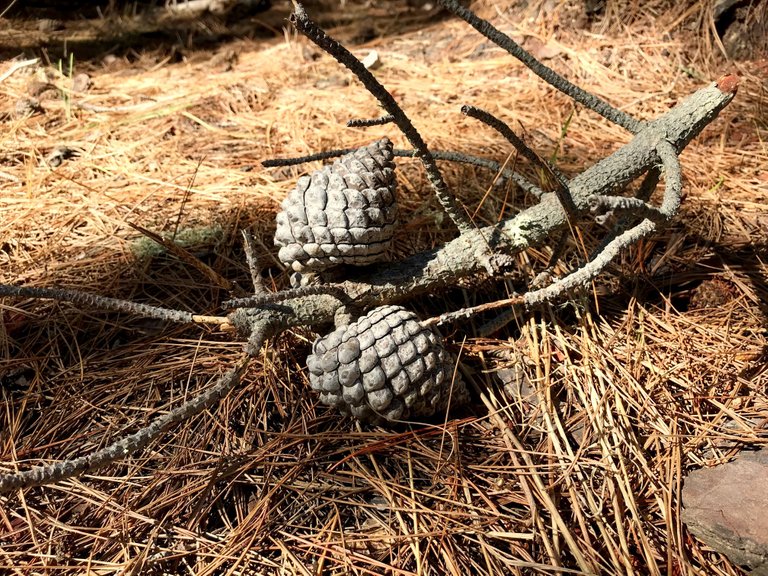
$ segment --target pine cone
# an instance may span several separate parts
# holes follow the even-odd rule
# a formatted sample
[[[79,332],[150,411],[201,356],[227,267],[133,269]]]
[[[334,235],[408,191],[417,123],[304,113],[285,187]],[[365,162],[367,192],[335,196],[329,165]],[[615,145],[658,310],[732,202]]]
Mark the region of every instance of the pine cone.
[[[363,265],[386,259],[386,252],[390,247],[396,224],[397,212],[392,142],[384,138],[372,144],[345,155],[332,164],[299,179],[296,186],[283,201],[282,210],[278,213],[275,244],[280,247],[278,258],[297,272],[320,271],[338,264]]]
[[[367,422],[404,420],[430,416],[447,408],[449,403],[454,406],[467,402],[468,394],[462,379],[452,380],[454,369],[453,357],[444,349],[440,336],[430,328],[421,324],[415,314],[401,307],[389,305],[377,308],[350,325],[339,328],[327,336],[318,338],[313,345],[313,351],[307,360],[312,388],[320,393],[321,401]]]

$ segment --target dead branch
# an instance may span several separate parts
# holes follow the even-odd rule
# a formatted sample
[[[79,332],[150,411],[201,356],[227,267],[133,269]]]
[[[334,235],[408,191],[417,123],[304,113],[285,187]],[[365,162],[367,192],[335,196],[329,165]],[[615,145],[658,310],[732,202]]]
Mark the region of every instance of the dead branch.
[[[0,285],[0,296],[7,296],[66,301],[92,308],[111,311],[124,312],[148,318],[153,318],[165,321],[179,323],[195,323],[195,315],[189,312],[180,311],[91,294],[78,291],[54,288],[44,288],[4,285]]]
[[[440,4],[457,16],[463,19],[484,36],[519,60],[546,82],[586,107],[601,115],[610,121],[623,127],[633,133],[637,133],[643,126],[643,122],[637,120],[624,112],[617,109],[603,100],[573,84],[543,64],[520,46],[513,40],[486,21],[480,18],[470,10],[460,5],[459,0],[439,0]]]
[[[577,209],[570,194],[565,177],[553,166],[544,160],[524,143],[506,123],[486,111],[473,106],[465,105],[461,110],[463,114],[479,120],[497,131],[509,141],[522,156],[541,169],[554,181],[555,192],[561,204],[569,216],[576,217]]]
[[[459,236],[441,247],[414,255],[398,262],[372,266],[342,281],[270,295],[258,294],[254,300],[234,301],[229,304],[248,306],[235,310],[227,318],[248,341],[248,352],[255,356],[265,340],[292,326],[318,326],[331,323],[350,300],[361,309],[401,301],[453,285],[460,279],[495,272],[489,262],[495,254],[504,259],[563,234],[569,217],[556,193],[540,194],[538,203],[490,227],[471,229],[448,191],[431,152],[395,100],[350,53],[316,26],[299,5],[292,19],[297,28],[355,73],[369,91],[377,97],[393,121],[413,145],[441,202],[459,227]],[[479,310],[502,306],[535,306],[561,297],[570,289],[584,285],[596,276],[620,251],[654,232],[676,215],[680,203],[682,179],[678,154],[734,97],[739,79],[731,75],[696,92],[655,121],[640,122],[613,108],[558,77],[552,77],[534,60],[528,64],[551,84],[636,134],[630,143],[562,185],[570,192],[574,215],[585,215],[595,206],[625,212],[631,217],[622,219],[597,254],[581,268],[550,285],[511,299],[442,315],[439,321],[471,316]],[[0,475],[0,491],[58,481],[120,458],[146,445],[170,426],[207,408],[236,385],[247,361],[218,381],[212,388],[155,421],[147,427],[91,455],[14,474]],[[58,298],[92,306],[129,311],[171,321],[194,321],[194,315],[147,307],[130,309],[112,299],[76,296],[66,291],[39,292],[35,289],[4,287],[0,293],[6,295]],[[526,63],[533,57],[520,53],[500,33],[457,4],[446,0],[442,3]],[[647,175],[638,197],[628,199],[617,194],[646,171]],[[657,208],[646,203],[663,172],[666,181],[662,205]],[[259,290],[256,268],[251,266],[255,287]]]
[[[127,458],[134,452],[143,448],[166,431],[170,426],[188,419],[216,403],[238,384],[250,360],[247,355],[235,368],[226,373],[209,389],[166,414],[156,419],[147,426],[134,433],[124,437],[104,448],[84,456],[47,465],[35,467],[27,471],[0,475],[0,493],[18,489],[55,483],[64,479],[84,474],[118,460]],[[254,329],[253,331],[266,337],[267,328]]]
[[[294,12],[290,19],[296,29],[350,70],[373,96],[377,98],[391,120],[401,131],[415,149],[424,166],[429,180],[438,199],[448,215],[461,232],[473,227],[449,191],[429,149],[421,136],[406,114],[392,96],[376,79],[368,69],[337,41],[330,37],[311,20],[302,6],[296,2]]]
[[[511,180],[527,193],[531,194],[536,198],[540,198],[543,192],[540,188],[532,183],[516,171],[503,167],[501,163],[485,158],[478,157],[471,154],[452,151],[432,150],[433,159],[476,166],[490,170],[498,174],[503,178]],[[273,167],[292,166],[314,161],[334,158],[355,151],[354,147],[342,149],[330,150],[300,157],[272,159],[265,160],[261,163],[263,167]],[[412,158],[417,156],[417,152],[413,150],[394,149],[393,152],[395,157]]]

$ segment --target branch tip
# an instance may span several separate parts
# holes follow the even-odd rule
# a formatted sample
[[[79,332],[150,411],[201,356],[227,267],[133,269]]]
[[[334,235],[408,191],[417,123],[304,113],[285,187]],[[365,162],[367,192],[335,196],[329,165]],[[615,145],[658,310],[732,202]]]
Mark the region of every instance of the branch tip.
[[[611,122],[620,126],[633,133],[637,133],[644,127],[645,123],[614,107],[607,102],[577,86],[542,63],[531,54],[525,50],[511,38],[496,28],[489,22],[479,17],[473,12],[455,0],[438,0],[441,5],[458,17],[464,20],[485,37],[520,61],[544,81],[571,98],[604,117]]]
[[[740,78],[735,74],[729,74],[721,77],[715,84],[715,86],[725,93],[736,94],[738,87],[740,83]]]

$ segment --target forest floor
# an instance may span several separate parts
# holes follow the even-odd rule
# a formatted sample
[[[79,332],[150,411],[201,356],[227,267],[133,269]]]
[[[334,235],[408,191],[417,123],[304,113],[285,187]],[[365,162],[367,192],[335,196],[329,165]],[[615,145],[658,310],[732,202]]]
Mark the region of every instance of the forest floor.
[[[681,155],[685,183],[682,209],[670,228],[628,250],[585,292],[566,304],[526,313],[492,337],[477,337],[473,321],[443,331],[472,390],[472,404],[433,422],[399,427],[362,426],[319,404],[309,388],[305,359],[315,335],[307,329],[289,331],[260,352],[236,389],[213,408],[171,429],[145,450],[81,478],[0,495],[0,572],[7,574],[741,574],[741,569],[694,537],[683,522],[681,490],[690,471],[729,461],[742,449],[768,444],[768,54],[748,29],[761,15],[741,12],[728,29],[714,18],[710,2],[661,2],[612,2],[592,14],[579,2],[514,2],[483,0],[472,6],[562,75],[638,118],[653,119],[699,88],[729,72],[742,78],[737,97]],[[222,313],[221,302],[250,284],[239,231],[250,228],[259,243],[259,261],[271,290],[289,285],[272,243],[275,213],[299,174],[320,165],[262,169],[265,159],[364,145],[386,134],[400,149],[408,145],[392,126],[346,128],[347,119],[379,117],[378,104],[347,71],[289,28],[287,2],[274,2],[271,10],[229,21],[209,14],[180,24],[115,11],[96,20],[44,21],[27,13],[2,20],[0,81],[0,283],[68,288],[211,315]],[[173,325],[51,301],[5,298],[0,303],[0,466],[5,472],[82,455],[140,427],[215,381],[242,353],[243,341],[209,327]],[[466,25],[424,2],[308,2],[307,10],[362,58],[376,49],[381,64],[374,73],[401,103],[432,148],[471,153],[511,164],[536,177],[502,137],[458,112],[465,102],[488,109],[524,133],[527,143],[571,177],[630,140],[630,135],[560,94]],[[395,242],[398,257],[437,245],[455,237],[416,162],[399,160],[398,180],[402,225]],[[478,224],[485,225],[530,204],[530,199],[486,170],[442,163],[448,183]],[[473,284],[407,304],[424,317],[508,296],[516,281]],[[606,227],[584,222],[554,272],[563,276],[607,233]],[[546,266],[551,245],[519,255],[519,278],[530,280]],[[175,252],[153,243],[139,227],[176,242]]]

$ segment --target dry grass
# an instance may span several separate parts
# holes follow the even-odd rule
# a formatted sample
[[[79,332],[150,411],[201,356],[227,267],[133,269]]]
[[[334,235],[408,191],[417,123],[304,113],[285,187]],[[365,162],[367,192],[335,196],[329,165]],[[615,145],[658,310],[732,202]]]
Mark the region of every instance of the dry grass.
[[[739,574],[739,569],[695,540],[680,522],[681,485],[688,469],[729,459],[742,446],[765,443],[768,412],[767,274],[768,182],[765,114],[765,60],[723,64],[711,39],[690,29],[708,30],[705,9],[652,4],[656,20],[637,14],[630,25],[616,26],[613,13],[590,33],[567,26],[569,5],[559,5],[545,18],[512,17],[501,2],[487,2],[480,10],[503,29],[555,55],[548,63],[630,113],[651,119],[703,84],[684,69],[710,79],[736,67],[744,79],[736,100],[682,156],[687,197],[675,225],[651,241],[635,246],[574,305],[523,316],[505,333],[483,340],[457,329],[450,335],[477,402],[446,421],[397,429],[361,428],[315,403],[303,364],[313,334],[302,331],[286,334],[263,351],[240,386],[214,409],[179,426],[142,453],[84,478],[0,497],[0,568],[7,574],[519,574],[548,573]],[[383,133],[404,144],[389,128],[344,129],[346,119],[379,115],[374,101],[331,60],[288,32],[285,40],[240,42],[172,64],[146,52],[133,62],[74,63],[94,81],[87,93],[70,93],[71,79],[50,68],[27,66],[0,82],[0,115],[4,118],[0,154],[0,282],[73,288],[211,314],[227,295],[212,281],[166,254],[142,255],[140,238],[129,223],[184,240],[184,247],[226,278],[248,285],[238,230],[251,226],[264,243],[261,264],[272,272],[274,286],[285,286],[287,276],[275,265],[271,241],[273,213],[298,171],[261,169],[259,160],[366,143]],[[45,302],[5,300],[0,306],[0,460],[6,470],[79,455],[140,426],[215,380],[241,354],[241,344],[221,334]],[[626,133],[580,109],[561,139],[572,104],[458,21],[447,21],[354,47],[359,54],[377,48],[384,64],[376,74],[396,95],[433,147],[507,158],[511,149],[496,134],[457,113],[462,102],[482,106],[525,128],[531,144],[572,175],[628,140]],[[416,165],[404,163],[399,174],[406,225],[397,245],[405,253],[451,237]],[[482,171],[446,166],[446,173],[463,202],[475,209],[493,178]],[[503,285],[438,295],[417,305],[425,314],[505,294]],[[510,187],[493,188],[475,218],[488,222],[525,204]],[[58,86],[41,101],[44,111],[18,117],[14,111],[36,78]],[[548,256],[546,249],[521,256],[521,276],[534,276]],[[55,168],[44,160],[60,144],[77,153]],[[602,230],[586,226],[578,243],[594,244]]]

